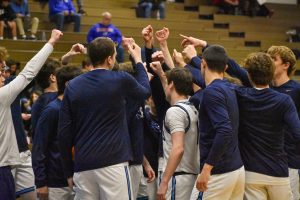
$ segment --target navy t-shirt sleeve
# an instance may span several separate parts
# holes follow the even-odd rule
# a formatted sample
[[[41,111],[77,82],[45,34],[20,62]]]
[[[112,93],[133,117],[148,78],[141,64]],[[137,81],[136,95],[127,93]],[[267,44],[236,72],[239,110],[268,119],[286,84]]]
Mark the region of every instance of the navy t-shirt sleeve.
[[[289,127],[290,132],[297,142],[295,143],[298,143],[300,146],[300,122],[298,114],[294,103],[290,97],[288,96],[286,100],[284,101],[285,105],[284,117],[284,121],[287,127]]]
[[[190,65],[186,65],[185,68],[189,70],[191,73],[193,77],[193,82],[197,85],[202,88],[205,88],[205,82],[201,74],[201,71],[199,69],[195,68]]]
[[[55,134],[57,131],[57,121],[58,115],[57,111],[56,111],[50,107],[48,107],[42,112],[41,117],[40,117],[36,127],[36,132],[34,140],[34,143],[32,151],[32,163],[35,176],[35,183],[38,189],[39,188],[47,185],[47,168],[46,163],[47,165],[48,144],[51,137],[51,135]]]
[[[232,137],[232,127],[226,103],[226,98],[223,93],[217,90],[211,89],[205,89],[203,96],[203,104],[209,118],[210,122],[215,130],[216,135],[206,161],[204,162],[210,165],[215,166],[226,150]]]
[[[192,58],[190,64],[191,65],[195,68],[199,69],[200,71],[201,67],[201,58],[197,56],[196,56]]]
[[[127,97],[138,99],[144,99],[144,100],[150,97],[151,93],[147,87],[146,89],[143,85],[139,84],[135,78],[128,74],[124,72],[123,74],[122,81],[123,90],[126,94]],[[138,69],[139,66],[137,66],[137,70],[141,70],[143,69]],[[145,74],[146,73],[144,69],[143,68]]]
[[[73,170],[72,151],[73,143],[75,135],[73,131],[72,130],[73,121],[72,120],[71,109],[71,105],[68,92],[68,88],[67,86],[61,108],[59,113],[58,132],[59,149],[60,149],[63,167],[64,173],[67,179],[68,178],[73,176]]]
[[[233,59],[229,58],[228,63],[228,67],[226,71],[229,75],[237,78],[241,81],[244,86],[248,87],[252,87],[251,83],[249,79],[247,70],[239,66]]]

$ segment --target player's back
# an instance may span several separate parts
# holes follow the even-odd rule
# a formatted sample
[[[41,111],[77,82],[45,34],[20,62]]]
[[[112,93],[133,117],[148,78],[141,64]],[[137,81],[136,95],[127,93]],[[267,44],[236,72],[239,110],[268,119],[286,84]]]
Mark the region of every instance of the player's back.
[[[289,96],[277,92],[269,88],[259,90],[254,88],[239,88],[237,91],[240,113],[240,124],[239,135],[240,149],[245,167],[247,171],[250,171],[278,177],[284,177],[288,175],[287,166],[287,159],[283,149],[284,143],[284,136],[283,132],[284,120],[284,116],[289,107],[292,102]]]
[[[135,83],[133,78],[123,72],[114,72],[102,69],[98,69],[82,75],[76,78],[70,82],[66,90],[64,98],[69,101],[73,122],[73,129],[76,135],[74,143],[75,145],[75,170],[86,170],[90,168],[98,168],[115,164],[127,161],[132,158],[126,118],[125,105],[125,99],[130,93],[137,98],[145,98]],[[94,161],[98,159],[98,163]]]

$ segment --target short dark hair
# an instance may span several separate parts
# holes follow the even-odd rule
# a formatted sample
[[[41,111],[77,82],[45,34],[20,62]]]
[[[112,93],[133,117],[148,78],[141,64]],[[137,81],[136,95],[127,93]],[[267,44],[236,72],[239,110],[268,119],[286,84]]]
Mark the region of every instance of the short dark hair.
[[[82,62],[82,66],[83,70],[86,66],[88,66],[92,64],[89,58],[85,58]]]
[[[172,81],[174,83],[175,89],[178,94],[183,95],[190,95],[193,90],[193,82],[192,75],[187,69],[178,67],[176,67],[171,70],[170,70],[165,73],[167,80],[167,81],[169,85]]]
[[[64,93],[66,83],[74,78],[79,75],[82,74],[82,69],[80,67],[70,66],[66,66],[59,68],[56,72],[57,83],[58,87],[58,95],[60,95]]]
[[[245,61],[245,67],[247,70],[249,74],[251,80],[254,84],[259,85],[266,85],[270,84],[273,78],[275,69],[275,65],[270,55],[260,52],[256,52],[258,53],[252,53],[248,55]]]
[[[228,63],[228,57],[224,48],[225,47],[223,47],[219,45],[212,45],[205,49],[205,50],[202,55],[202,58],[206,61],[208,68],[212,71],[220,73],[225,71],[227,63]]]
[[[102,37],[98,37],[91,42],[88,47],[88,55],[93,66],[95,67],[104,63],[106,59],[110,56],[113,56],[115,52],[115,44],[110,38]]]
[[[51,74],[53,74],[54,75],[57,68],[58,68],[62,65],[61,64],[58,60],[50,58],[44,63],[44,64],[40,71],[36,77],[35,80],[38,85],[43,89],[45,89],[49,87],[50,85],[50,81],[49,79]]]

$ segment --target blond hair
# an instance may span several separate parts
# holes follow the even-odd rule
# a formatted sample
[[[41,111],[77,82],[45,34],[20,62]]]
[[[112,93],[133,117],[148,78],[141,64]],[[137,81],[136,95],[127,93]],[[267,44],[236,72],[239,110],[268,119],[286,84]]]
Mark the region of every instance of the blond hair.
[[[6,48],[5,47],[1,47],[0,45],[0,61],[2,62],[6,60],[7,60],[7,59],[9,56]]]
[[[271,46],[267,51],[267,52],[273,59],[277,54],[281,58],[283,63],[289,63],[288,74],[288,76],[291,76],[294,72],[296,68],[295,66],[296,62],[296,57],[292,50],[289,48],[285,46]]]

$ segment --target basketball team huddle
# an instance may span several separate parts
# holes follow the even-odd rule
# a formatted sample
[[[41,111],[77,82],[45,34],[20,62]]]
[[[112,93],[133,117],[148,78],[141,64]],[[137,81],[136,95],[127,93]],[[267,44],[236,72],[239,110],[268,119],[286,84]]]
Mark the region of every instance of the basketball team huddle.
[[[122,44],[130,56],[130,62],[116,64],[116,45],[111,39],[102,37],[94,39],[86,48],[80,44],[73,45],[70,51],[61,58],[61,63],[66,66],[57,67],[52,78],[57,86],[57,91],[41,112],[35,128],[32,153],[32,164],[37,192],[40,199],[67,199],[88,200],[104,199],[113,200],[134,199],[183,200],[299,200],[300,138],[300,84],[290,78],[295,70],[296,58],[292,50],[284,46],[272,46],[265,52],[258,52],[248,55],[242,67],[227,54],[223,46],[209,44],[203,40],[181,34],[182,53],[175,49],[170,53],[167,42],[170,32],[168,28],[156,31],[150,25],[142,29],[144,43],[142,49],[133,38],[123,38]],[[41,71],[52,61],[47,60],[62,33],[53,29],[50,41],[31,59],[15,80],[4,86],[0,84],[0,104],[1,122],[0,135],[3,139],[0,144],[0,166],[10,166],[18,164],[19,155],[10,114],[10,105],[15,98],[32,80]],[[87,54],[93,67],[90,71],[84,72],[79,68],[67,64],[76,54]],[[153,45],[158,43],[158,50]],[[199,56],[197,50],[203,52]]]

